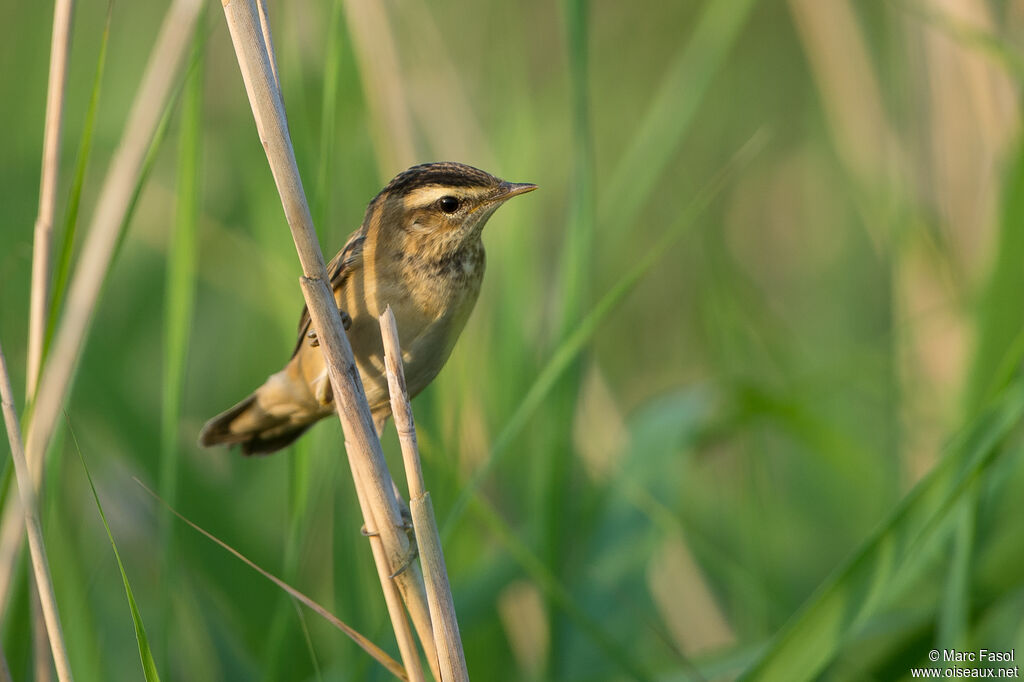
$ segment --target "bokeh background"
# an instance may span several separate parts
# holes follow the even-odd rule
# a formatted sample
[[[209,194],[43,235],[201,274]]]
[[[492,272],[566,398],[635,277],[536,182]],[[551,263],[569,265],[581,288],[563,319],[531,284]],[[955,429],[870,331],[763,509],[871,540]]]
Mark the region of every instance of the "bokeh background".
[[[470,671],[477,680],[902,679],[936,647],[1024,649],[1024,603],[1019,386],[1024,284],[1024,157],[1019,142],[1024,4],[1015,0],[515,2],[325,0],[269,3],[277,55],[299,165],[328,258],[358,225],[367,202],[393,174],[417,161],[456,159],[541,189],[500,209],[484,232],[489,264],[480,301],[445,370],[414,404],[427,479],[440,520]],[[301,302],[297,259],[250,112],[219,4],[210,3],[181,89],[103,293],[46,477],[44,523],[72,661],[79,680],[140,680],[134,629],[119,574],[77,451],[93,474],[165,680],[384,680],[388,675],[345,638],[232,556],[166,514],[132,477],[168,494],[181,512],[396,653],[334,419],[324,421],[289,452],[255,459],[193,445],[201,424],[275,372],[290,352]],[[23,392],[29,287],[52,11],[50,3],[4,2],[0,8],[0,333],[19,395]],[[79,245],[167,3],[114,2],[75,242]],[[60,241],[107,16],[106,1],[79,0],[75,13],[58,213]],[[16,680],[50,679],[33,667],[25,560],[3,618],[3,647]],[[194,244],[174,238],[189,226],[188,199],[198,199]],[[384,444],[398,475],[397,441],[390,431]]]

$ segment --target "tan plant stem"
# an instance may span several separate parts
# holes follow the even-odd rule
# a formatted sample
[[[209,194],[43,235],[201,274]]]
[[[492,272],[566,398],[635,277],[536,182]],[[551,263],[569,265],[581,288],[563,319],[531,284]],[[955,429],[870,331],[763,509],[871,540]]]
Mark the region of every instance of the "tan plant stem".
[[[323,351],[355,481],[361,486],[370,513],[363,517],[379,534],[387,567],[400,567],[406,563],[411,550],[402,522],[398,503],[349,344],[339,316],[299,175],[289,133],[281,94],[276,86],[268,48],[253,0],[223,0],[223,8],[260,139],[265,150],[303,270],[300,284]],[[428,660],[436,656],[424,587],[418,570],[405,570],[395,577]]]
[[[38,399],[27,441],[30,468],[37,483],[41,474],[43,455],[51,437],[82,349],[98,296],[109,267],[125,215],[148,147],[161,116],[182,60],[188,49],[201,2],[197,0],[176,0],[169,9],[129,116],[121,142],[111,162],[69,291],[67,301],[55,339],[53,353],[44,370]]]
[[[147,149],[160,119],[180,65],[190,45],[192,33],[201,7],[201,0],[175,0],[168,10],[127,121],[121,141],[111,161],[71,283],[52,349],[42,373],[25,444],[31,480],[37,488],[43,472],[44,456],[65,402],[86,337],[103,282],[106,276]],[[7,604],[13,566],[21,547],[21,533],[18,521],[17,500],[12,496],[4,511],[0,534],[0,604]]]
[[[257,0],[257,5],[261,29],[265,45],[268,53],[270,66],[273,76],[275,85],[278,91],[281,92],[281,88],[276,59],[276,53],[274,49],[269,21],[269,17],[266,5],[266,0]]]
[[[34,229],[26,391],[26,401],[31,402],[35,394],[41,365],[50,292],[53,229],[60,162],[64,100],[74,0],[55,0],[46,108],[38,211]]]
[[[397,325],[393,312],[389,305],[380,318],[387,376],[393,416],[400,441],[409,489],[410,506],[416,539],[426,581],[427,598],[443,682],[468,682],[469,678],[439,534],[429,493],[425,490],[412,411],[407,391]]]
[[[0,346],[0,398],[14,465],[16,480],[24,516],[24,521],[29,541],[32,568],[55,666],[59,681],[64,682],[73,679],[64,640],[38,513],[36,495],[27,464],[7,366],[3,351]]]
[[[357,498],[365,520],[364,531],[369,540],[384,595],[387,608],[395,633],[402,661],[411,682],[426,682],[416,646],[402,603],[402,599],[395,583],[390,576],[392,572],[384,554],[384,548],[372,519],[373,515],[360,480],[356,479],[354,481]],[[351,450],[346,442],[346,452]]]

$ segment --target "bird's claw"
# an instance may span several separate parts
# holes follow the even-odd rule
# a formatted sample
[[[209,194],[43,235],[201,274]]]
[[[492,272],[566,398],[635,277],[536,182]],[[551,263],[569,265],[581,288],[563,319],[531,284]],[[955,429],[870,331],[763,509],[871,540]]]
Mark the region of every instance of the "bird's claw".
[[[416,542],[413,524],[408,509],[402,504],[401,512],[403,527],[409,539],[409,553],[398,568],[394,572],[389,575],[389,579],[394,579],[409,569],[415,560],[419,555],[418,546]],[[380,537],[380,531],[369,531],[364,523],[360,529],[360,533],[365,537]]]
[[[352,320],[348,313],[341,309],[337,309],[346,332],[352,327]],[[316,331],[310,330],[306,335],[310,340],[310,347],[318,347],[320,344]]]

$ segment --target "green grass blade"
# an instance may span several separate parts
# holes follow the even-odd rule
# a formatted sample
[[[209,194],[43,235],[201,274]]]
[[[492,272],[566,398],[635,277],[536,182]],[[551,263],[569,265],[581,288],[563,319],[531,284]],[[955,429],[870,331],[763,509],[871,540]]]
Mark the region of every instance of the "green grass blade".
[[[686,233],[700,213],[706,209],[738,169],[746,165],[761,149],[766,142],[767,133],[757,133],[736,154],[726,166],[705,186],[681,213],[677,222],[666,230],[647,253],[607,292],[560,344],[536,378],[494,442],[485,462],[464,487],[443,525],[442,537],[447,538],[462,515],[471,499],[476,496],[483,482],[512,442],[521,432],[558,380],[583,350],[603,322],[660,259],[671,245]]]
[[[326,227],[326,222],[330,212],[331,189],[334,185],[332,176],[337,122],[338,85],[342,58],[342,0],[335,0],[332,7],[328,33],[327,52],[323,78],[319,160],[314,195],[314,224],[322,236]]]
[[[80,458],[98,511],[111,544],[122,579],[126,593],[135,630],[140,657],[145,677],[148,682],[156,682],[160,679],[158,674],[145,628],[118,549],[110,528],[87,464],[74,434],[69,425],[69,430]]]
[[[197,28],[197,42],[187,69],[175,85],[173,90],[167,100],[163,113],[151,140],[142,164],[121,225],[117,244],[111,263],[115,262],[122,248],[139,199],[149,177],[168,132],[171,119],[184,90],[185,83],[189,82],[199,65],[200,56],[204,53],[207,35]]]
[[[594,162],[593,139],[590,119],[588,77],[588,29],[589,3],[585,0],[567,0],[566,6],[572,100],[574,152],[572,196],[561,271],[564,275],[562,322],[560,332],[564,332],[577,322],[582,312],[590,279],[590,272],[593,261],[594,208],[593,174]]]
[[[176,216],[170,240],[165,286],[163,392],[161,438],[160,491],[170,503],[176,500],[178,429],[191,322],[194,306],[198,252],[196,235],[200,200],[199,168],[201,153],[202,91],[203,78],[201,46],[197,38],[195,49],[196,68],[188,77],[183,100],[179,150]]]
[[[117,261],[127,236],[127,231],[132,219],[140,197],[166,137],[174,110],[182,90],[180,85],[170,98],[148,148],[122,222],[112,261]]]
[[[991,398],[992,387],[1000,382],[1008,362],[1013,373],[1019,365],[1020,356],[1017,348],[1024,330],[1024,310],[1020,305],[1019,292],[1024,289],[1024,272],[1020,267],[1024,254],[1024,235],[1018,226],[1024,217],[1024,149],[1018,147],[1016,161],[1009,174],[992,269],[976,315],[977,345],[964,394],[964,414],[973,415]],[[977,522],[978,491],[976,486],[959,509],[956,533],[953,540],[953,558],[950,564],[939,620],[937,648],[961,648],[966,645],[971,597],[971,576],[975,553],[975,526]]]
[[[975,529],[977,521],[978,486],[976,482],[952,515],[955,528],[953,536],[953,550],[938,619],[938,635],[936,641],[937,648],[963,650],[967,643],[966,638],[969,623],[970,601],[970,586],[975,545]]]
[[[708,0],[688,42],[668,69],[657,94],[637,128],[637,132],[607,185],[602,191],[598,212],[602,225],[615,226],[615,230],[624,234],[636,218],[677,150],[715,76],[736,39],[754,3],[750,0],[736,0],[729,2]]]
[[[90,99],[84,124],[77,157],[75,174],[72,181],[64,222],[64,227],[58,247],[59,254],[56,264],[44,345],[43,357],[44,363],[56,326],[57,318],[67,287],[73,250],[82,191],[92,147],[92,142],[109,39],[112,9],[112,2],[108,2],[106,21],[101,39]]]
[[[291,600],[293,606],[298,620],[300,624],[307,651],[313,664],[317,682],[323,682],[323,676],[320,665],[305,616],[298,602]]]
[[[1024,148],[1020,148],[1004,192],[1005,202],[1002,212],[996,247],[993,251],[995,259],[987,285],[979,305],[976,319],[978,339],[966,390],[966,410],[970,413],[975,412],[984,404],[993,383],[998,378],[1004,356],[1018,342],[1017,338],[1024,328],[1024,309],[1020,304],[1020,292],[1024,290],[1024,270],[1019,266],[1024,260],[1024,230],[1019,229],[1024,216]]]
[[[996,404],[978,419],[966,433],[949,447],[947,455],[903,500],[890,518],[833,577],[827,580],[778,635],[761,660],[740,679],[797,682],[816,678],[848,639],[879,607],[886,588],[900,572],[913,562],[918,548],[939,531],[937,520],[947,515],[965,496],[974,481],[989,467],[1001,450],[999,444],[1024,417],[1024,385],[1017,383],[1004,393]]]
[[[204,59],[200,28],[193,39],[193,68],[187,77],[184,88],[178,155],[177,193],[174,225],[170,231],[165,286],[163,364],[160,435],[160,453],[158,482],[161,495],[173,504],[177,502],[180,419],[192,318],[194,311],[198,254],[197,230],[200,201],[200,162],[202,150],[202,124]],[[171,515],[165,512],[160,518],[161,548],[161,571],[164,585],[170,588],[174,583],[175,528]],[[172,590],[166,589],[161,606],[161,619],[163,638],[160,648],[166,658],[171,650]]]

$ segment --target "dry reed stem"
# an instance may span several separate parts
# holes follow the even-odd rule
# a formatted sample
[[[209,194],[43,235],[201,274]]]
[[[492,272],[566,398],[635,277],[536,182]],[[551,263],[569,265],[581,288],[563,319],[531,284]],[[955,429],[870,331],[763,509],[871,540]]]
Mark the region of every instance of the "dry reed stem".
[[[400,441],[409,486],[410,506],[417,544],[426,580],[428,603],[443,682],[468,682],[469,678],[439,534],[429,494],[425,489],[412,411],[406,385],[397,325],[392,309],[388,306],[379,318],[385,354],[385,363],[393,416]]]
[[[55,0],[51,45],[38,210],[34,229],[26,391],[26,400],[30,403],[35,394],[41,365],[50,292],[53,228],[56,205],[63,118],[63,108],[74,5],[74,0]]]
[[[63,635],[39,518],[35,487],[32,482],[27,463],[5,357],[0,346],[0,398],[14,465],[17,485],[24,513],[24,521],[29,541],[32,567],[54,663],[59,681],[69,682],[73,679]]]
[[[358,502],[365,520],[364,530],[369,540],[385,599],[387,610],[392,623],[403,664],[411,682],[426,682],[419,656],[402,603],[402,599],[396,584],[390,577],[392,572],[384,554],[384,548],[372,519],[373,515],[365,494],[362,482],[357,477],[354,482]],[[346,452],[350,451],[346,442]],[[358,470],[353,466],[354,474]]]
[[[179,67],[187,51],[201,4],[200,0],[175,0],[167,14],[125,127],[124,136],[111,162],[69,291],[51,357],[44,370],[38,399],[27,441],[30,468],[37,485],[42,469],[42,459],[63,404],[103,282],[107,274],[123,221],[148,147],[160,119]]]
[[[192,32],[202,4],[200,0],[175,0],[167,13],[125,126],[125,131],[109,167],[69,290],[53,346],[40,380],[26,442],[26,454],[33,483],[37,488],[42,477],[44,456],[66,398],[86,337],[103,282],[107,274],[120,231],[147,149],[160,119],[179,67],[191,43]],[[12,496],[4,510],[0,536],[0,604],[6,604],[14,562],[20,550],[22,536],[17,519],[17,500]]]
[[[413,551],[404,529],[395,488],[386,464],[348,341],[344,333],[333,296],[325,303],[315,298],[321,290],[326,294],[325,279],[316,280],[303,276],[300,283],[328,364],[335,401],[345,437],[345,447],[359,499],[365,527],[377,534],[371,537],[380,540],[380,552],[373,552],[380,579],[395,583],[405,603],[432,670],[436,669],[436,650],[425,587],[417,566],[413,564],[395,575],[399,567],[406,565]],[[332,364],[338,362],[345,368],[341,378],[336,378]],[[339,399],[338,383],[350,396]],[[330,342],[344,345],[340,353],[332,349]],[[402,636],[400,625],[393,623],[397,639]],[[338,329],[325,334],[320,331],[336,324]],[[364,439],[361,443],[352,441],[350,432]],[[314,305],[327,307],[314,312]],[[390,588],[382,584],[385,595]],[[328,340],[340,333],[336,341]],[[376,543],[371,539],[371,549]]]
[[[364,513],[364,520],[379,531],[383,549],[382,557],[389,567],[403,566],[410,552],[410,543],[404,531],[398,503],[349,344],[341,323],[303,189],[289,135],[281,94],[274,81],[267,45],[264,39],[253,0],[223,0],[224,12],[261,142],[265,150],[303,270],[300,284],[323,351],[355,481],[362,486],[369,513]],[[424,586],[417,570],[405,570],[395,577],[428,659],[436,657]]]
[[[261,29],[265,45],[268,53],[270,66],[273,76],[275,85],[278,92],[282,92],[276,59],[276,54],[273,43],[270,28],[269,17],[266,4],[266,0],[257,0],[257,6]]]

